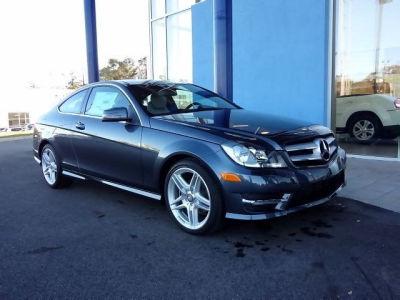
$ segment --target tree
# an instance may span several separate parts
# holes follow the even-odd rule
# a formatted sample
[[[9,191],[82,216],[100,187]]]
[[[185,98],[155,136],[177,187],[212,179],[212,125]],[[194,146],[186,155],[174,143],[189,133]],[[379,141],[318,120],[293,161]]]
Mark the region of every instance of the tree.
[[[114,80],[130,78],[134,78],[138,72],[138,68],[135,64],[134,60],[130,58],[127,58],[121,61],[117,59],[111,58],[108,62],[107,66],[102,68],[100,71],[100,80]]]
[[[138,79],[147,79],[147,57],[144,57],[140,59],[138,61]]]
[[[66,88],[74,90],[79,88],[85,84],[84,80],[78,80],[76,75],[72,72],[70,74],[70,79],[67,83]]]

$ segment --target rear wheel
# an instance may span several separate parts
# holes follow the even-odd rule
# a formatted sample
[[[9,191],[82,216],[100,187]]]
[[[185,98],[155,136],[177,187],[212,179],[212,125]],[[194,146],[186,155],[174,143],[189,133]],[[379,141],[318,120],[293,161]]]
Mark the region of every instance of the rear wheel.
[[[380,121],[376,116],[369,114],[361,114],[352,118],[349,123],[349,131],[350,135],[354,138],[356,142],[364,144],[369,144],[375,141],[379,137],[381,130],[381,125]]]
[[[62,175],[62,171],[61,167],[60,162],[54,148],[49,144],[48,144],[43,147],[41,154],[41,160],[42,172],[45,180],[50,187],[55,188],[59,188],[68,185],[72,182],[71,179],[66,177]]]
[[[174,165],[170,170],[166,178],[164,191],[167,207],[171,215],[179,226],[184,230],[193,234],[201,234],[214,231],[220,228],[223,220],[223,204],[218,184],[215,181],[204,168],[194,161],[190,160],[183,160]]]

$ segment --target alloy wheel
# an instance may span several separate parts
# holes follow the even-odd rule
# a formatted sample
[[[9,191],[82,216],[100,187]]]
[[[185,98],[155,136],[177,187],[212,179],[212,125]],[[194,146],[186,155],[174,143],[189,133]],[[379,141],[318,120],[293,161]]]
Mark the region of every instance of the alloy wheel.
[[[175,170],[170,176],[167,189],[168,204],[173,215],[180,224],[186,228],[193,230],[201,228],[207,221],[210,215],[211,203],[210,193],[206,183],[199,173],[188,167],[182,167]]]
[[[48,184],[53,185],[55,184],[57,177],[57,168],[56,159],[54,154],[51,149],[47,148],[43,150],[42,157],[42,161],[41,159],[43,175]]]
[[[363,141],[367,141],[371,139],[375,134],[375,127],[373,123],[371,121],[367,120],[359,120],[354,124],[353,129],[353,134],[358,140]]]

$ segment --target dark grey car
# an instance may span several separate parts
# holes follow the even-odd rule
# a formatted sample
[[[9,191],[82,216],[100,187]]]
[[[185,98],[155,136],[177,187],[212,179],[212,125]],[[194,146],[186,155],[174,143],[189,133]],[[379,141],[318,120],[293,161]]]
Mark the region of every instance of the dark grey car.
[[[204,233],[219,228],[224,218],[256,220],[280,216],[322,203],[332,198],[345,182],[346,154],[338,145],[331,130],[322,126],[284,118],[247,111],[212,92],[195,85],[160,81],[137,81],[128,80],[96,83],[81,88],[41,118],[37,123],[34,130],[33,146],[35,160],[40,163],[47,184],[54,188],[66,186],[71,179],[92,180],[158,200],[164,200],[171,215],[179,226],[190,233]]]

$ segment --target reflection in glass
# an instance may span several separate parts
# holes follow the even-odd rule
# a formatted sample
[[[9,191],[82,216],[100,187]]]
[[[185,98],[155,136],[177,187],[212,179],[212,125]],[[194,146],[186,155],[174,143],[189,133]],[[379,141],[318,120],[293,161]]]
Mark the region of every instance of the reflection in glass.
[[[165,0],[151,0],[151,17],[152,19],[160,17],[164,15],[165,13]]]
[[[166,51],[166,39],[165,24],[164,19],[159,19],[161,20],[153,21],[151,26],[152,28],[152,52],[153,78],[157,80],[167,80],[167,74]]]
[[[400,132],[400,95],[400,41],[398,28],[400,28],[400,0],[339,0],[338,5],[338,16],[336,46],[336,126],[341,144],[349,153],[365,155],[398,157],[400,151],[398,143]]]
[[[172,15],[167,18],[167,33],[168,39],[167,43],[168,51],[168,79],[172,81],[183,82],[190,82],[192,79],[192,46],[191,23],[191,11],[189,10],[176,14]]]
[[[167,14],[172,13],[177,11],[182,10],[189,8],[190,8],[191,5],[200,1],[190,0],[166,0],[167,10]]]
[[[113,80],[129,78],[142,79],[147,78],[147,60],[150,50],[148,23],[148,15],[149,6],[147,1],[116,0],[112,1],[104,0],[96,0],[97,26],[99,63],[100,80]]]

